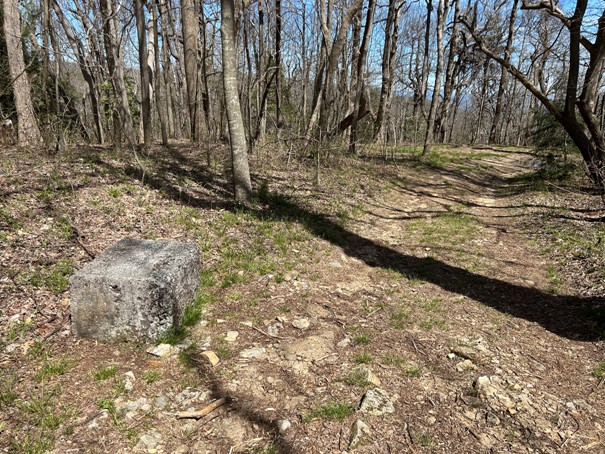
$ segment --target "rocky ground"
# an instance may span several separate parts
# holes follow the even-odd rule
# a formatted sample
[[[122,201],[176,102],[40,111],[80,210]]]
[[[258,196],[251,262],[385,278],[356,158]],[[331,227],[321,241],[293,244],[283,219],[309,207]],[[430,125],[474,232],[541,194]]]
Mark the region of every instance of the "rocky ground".
[[[80,149],[58,158],[8,151],[2,162],[0,225],[2,231],[0,289],[0,448],[7,452],[260,452],[461,452],[605,452],[605,387],[603,265],[605,232],[601,199],[572,179],[564,183],[543,183],[535,176],[536,158],[525,150],[442,148],[421,163],[409,153],[397,153],[395,161],[385,162],[377,156],[334,163],[323,171],[319,189],[304,163],[269,165],[258,156],[252,164],[261,199],[250,210],[231,210],[218,148],[212,168],[205,167],[205,154],[177,145],[141,158],[141,169],[132,156],[98,148]],[[202,291],[196,302],[199,313],[187,332],[147,345],[105,345],[71,336],[69,328],[69,292],[66,278],[93,256],[125,236],[197,241],[203,253]]]

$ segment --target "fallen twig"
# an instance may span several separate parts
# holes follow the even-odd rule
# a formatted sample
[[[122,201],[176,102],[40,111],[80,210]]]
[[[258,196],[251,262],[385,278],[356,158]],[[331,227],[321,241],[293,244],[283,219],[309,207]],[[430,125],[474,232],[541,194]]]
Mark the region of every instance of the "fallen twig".
[[[191,412],[186,411],[177,413],[177,419],[193,418],[198,419],[203,417],[207,415],[213,411],[226,403],[226,398],[220,398],[200,410]]]
[[[270,333],[264,331],[259,328],[258,328],[254,326],[246,325],[244,326],[248,326],[253,329],[268,337],[283,340],[284,338],[280,336],[270,334]]]

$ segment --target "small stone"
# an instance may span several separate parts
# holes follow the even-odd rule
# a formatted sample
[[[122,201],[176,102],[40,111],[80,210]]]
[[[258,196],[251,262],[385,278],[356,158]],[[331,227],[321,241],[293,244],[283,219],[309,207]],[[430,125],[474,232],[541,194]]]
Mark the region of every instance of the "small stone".
[[[343,268],[343,265],[339,262],[336,260],[334,260],[329,262],[329,266],[333,268]]]
[[[309,320],[305,318],[299,318],[301,319],[296,319],[292,321],[292,326],[298,329],[304,330],[308,328],[309,328],[310,324]]]
[[[339,348],[345,348],[351,345],[352,345],[353,342],[351,338],[347,336],[337,343],[336,346]]]
[[[125,391],[129,392],[133,390],[134,388],[134,384],[136,380],[134,373],[131,371],[129,371],[124,374],[124,387]]]
[[[266,349],[262,347],[254,347],[256,348],[252,348],[241,351],[239,356],[248,359],[257,358],[264,355],[266,353]]]
[[[361,420],[357,419],[352,425],[349,439],[349,449],[353,450],[359,446],[367,439],[371,432],[371,430],[369,426]]]
[[[426,420],[429,425],[434,425],[437,421],[437,419],[433,416],[429,416]]]
[[[465,360],[460,362],[456,364],[456,370],[460,372],[477,369],[477,367],[471,360],[467,359]]]
[[[447,355],[448,359],[454,359],[456,358],[456,354],[454,353],[448,353]]]
[[[244,321],[239,323],[244,326],[251,327],[253,326],[253,322],[249,321]]]
[[[214,367],[220,363],[220,360],[217,355],[212,351],[208,350],[201,353],[202,358],[207,362],[213,367]]]
[[[226,320],[224,319],[217,319],[216,322],[218,324],[222,324],[226,323]]]
[[[394,413],[394,405],[388,394],[380,388],[375,388],[367,391],[362,399],[359,407],[359,411],[372,415],[379,416],[388,413]]]
[[[150,348],[145,351],[152,355],[163,358],[171,356],[177,354],[179,351],[179,349],[169,344],[160,344]]]
[[[288,361],[295,361],[297,360],[297,356],[295,354],[289,353],[285,353],[284,355],[284,359]]]
[[[194,390],[190,388],[186,388],[177,395],[176,394],[175,400],[180,404],[181,408],[186,407],[195,402],[199,400],[200,395],[200,391]]]
[[[155,399],[154,403],[157,408],[161,409],[165,408],[168,404],[168,398],[162,394]]]
[[[174,346],[183,352],[185,350],[192,346],[194,342],[191,340],[185,340],[185,341]]]
[[[153,429],[147,433],[140,438],[137,446],[141,450],[147,450],[148,453],[151,450],[155,450],[158,445],[161,441],[161,437],[160,433]]]
[[[228,331],[225,336],[225,341],[231,343],[235,342],[236,341],[239,334],[237,331]]]
[[[269,325],[267,329],[267,333],[273,336],[277,336],[279,334],[279,330],[284,327],[283,326],[280,322]]]
[[[288,420],[281,420],[277,421],[277,426],[280,433],[284,433],[285,432],[289,429],[291,428],[291,422]]]

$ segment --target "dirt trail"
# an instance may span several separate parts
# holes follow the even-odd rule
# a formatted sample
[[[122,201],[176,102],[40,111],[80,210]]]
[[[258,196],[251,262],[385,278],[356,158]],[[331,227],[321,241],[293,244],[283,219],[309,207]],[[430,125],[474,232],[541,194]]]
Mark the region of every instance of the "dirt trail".
[[[290,187],[281,187],[296,175],[291,171],[275,172],[270,182],[281,192],[293,193],[293,199],[275,199],[264,208],[243,214],[217,210],[202,204],[214,182],[195,185],[194,180],[209,177],[187,175],[187,155],[179,155],[179,165],[159,174],[184,184],[184,188],[146,188],[133,179],[125,183],[112,180],[120,171],[116,161],[97,186],[88,183],[58,204],[80,227],[81,238],[98,252],[125,235],[198,241],[204,252],[204,262],[209,271],[206,290],[213,298],[187,340],[196,346],[179,357],[153,358],[137,345],[104,345],[72,338],[66,326],[38,323],[32,301],[47,313],[67,311],[68,295],[10,286],[3,320],[20,329],[27,317],[35,317],[36,333],[21,332],[0,354],[0,385],[0,447],[23,453],[39,433],[49,438],[49,421],[34,416],[34,401],[64,418],[52,425],[54,452],[146,452],[150,453],[249,452],[325,453],[351,451],[363,453],[605,452],[605,385],[592,372],[603,359],[603,346],[585,309],[595,299],[583,298],[556,276],[554,264],[532,240],[525,220],[544,206],[526,198],[514,177],[528,171],[532,158],[523,152],[459,149],[437,154],[423,164],[408,157],[388,166],[378,161],[335,172],[333,185],[317,196],[304,174]],[[22,268],[34,241],[56,241],[39,235],[57,228],[46,206],[39,218],[20,223],[20,230],[7,235],[6,262]],[[223,397],[227,402],[197,421],[177,419],[178,411],[198,410]],[[90,259],[76,244],[68,247],[47,252],[49,258],[70,255],[80,264]],[[71,178],[103,170],[102,155],[93,168],[70,168]],[[214,350],[222,361],[209,367],[201,352]],[[48,348],[33,342],[48,336]],[[202,168],[200,162],[190,161],[190,169]]]

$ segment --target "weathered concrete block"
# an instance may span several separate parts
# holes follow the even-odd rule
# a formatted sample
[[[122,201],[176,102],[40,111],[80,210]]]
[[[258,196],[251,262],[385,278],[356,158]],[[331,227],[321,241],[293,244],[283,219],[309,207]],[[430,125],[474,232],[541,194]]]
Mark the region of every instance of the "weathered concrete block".
[[[128,340],[142,341],[153,340],[172,327],[180,324],[185,308],[194,298],[199,286],[200,252],[196,244],[167,241],[124,239],[103,252],[71,277],[71,308],[72,330],[75,335],[108,342]]]

